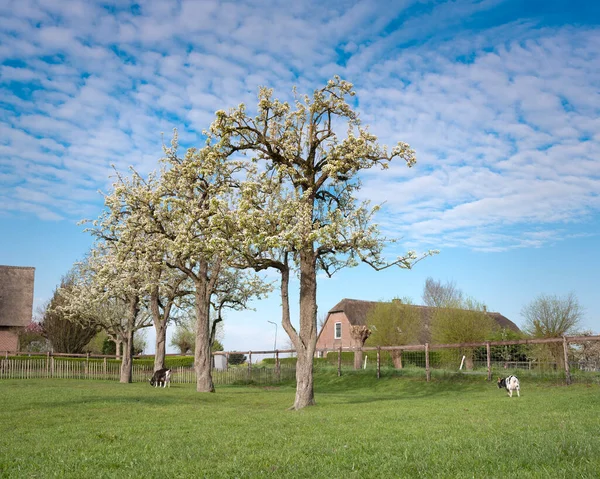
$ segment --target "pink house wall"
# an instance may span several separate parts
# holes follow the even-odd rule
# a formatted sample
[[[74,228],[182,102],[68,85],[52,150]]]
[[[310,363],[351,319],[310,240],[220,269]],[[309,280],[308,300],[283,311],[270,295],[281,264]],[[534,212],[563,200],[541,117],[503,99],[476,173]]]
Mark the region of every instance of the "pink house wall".
[[[329,313],[329,315],[317,341],[316,349],[333,349],[341,347],[351,347],[350,332],[350,324],[344,312]],[[335,323],[339,323],[341,323],[341,339],[335,339]]]
[[[12,352],[18,350],[18,334],[14,330],[7,328],[3,328],[0,331],[0,351],[7,351]]]

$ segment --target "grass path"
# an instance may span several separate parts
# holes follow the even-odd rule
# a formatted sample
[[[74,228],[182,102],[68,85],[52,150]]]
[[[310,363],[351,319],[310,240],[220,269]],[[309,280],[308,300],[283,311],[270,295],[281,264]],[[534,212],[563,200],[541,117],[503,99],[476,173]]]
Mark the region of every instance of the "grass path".
[[[295,477],[301,478],[466,477],[571,478],[600,476],[600,387],[596,385],[557,386],[546,384],[522,384],[522,397],[509,399],[503,391],[484,381],[439,381],[431,383],[407,378],[374,379],[357,373],[338,378],[332,374],[320,374],[317,379],[317,406],[296,412],[286,410],[295,397],[292,384],[274,388],[244,387],[222,387],[214,394],[197,394],[191,385],[174,385],[169,389],[154,389],[145,384],[60,380],[17,380],[0,382],[0,478],[60,477],[88,478]]]

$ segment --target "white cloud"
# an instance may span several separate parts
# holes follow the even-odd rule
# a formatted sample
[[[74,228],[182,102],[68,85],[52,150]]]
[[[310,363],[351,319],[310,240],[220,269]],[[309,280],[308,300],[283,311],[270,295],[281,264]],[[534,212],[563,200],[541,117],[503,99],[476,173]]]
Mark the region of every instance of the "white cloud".
[[[0,102],[7,107],[0,117],[0,181],[8,186],[3,198],[11,211],[35,214],[47,219],[70,218],[101,206],[94,190],[108,186],[111,162],[124,171],[130,164],[143,171],[152,170],[161,154],[162,131],[168,143],[173,127],[179,128],[182,142],[198,145],[201,131],[211,123],[215,110],[245,102],[252,109],[258,85],[274,86],[277,96],[289,99],[292,84],[309,93],[336,72],[355,82],[362,119],[383,142],[408,141],[417,151],[419,162],[411,171],[398,162],[386,172],[366,172],[363,196],[377,203],[387,201],[381,227],[409,241],[484,249],[502,249],[559,240],[557,223],[577,222],[599,211],[600,90],[600,34],[597,29],[568,27],[540,28],[535,21],[522,20],[478,31],[457,28],[465,18],[495,8],[500,1],[460,1],[434,6],[418,5],[413,16],[414,2],[271,2],[267,8],[262,2],[140,2],[137,14],[125,2],[108,6],[78,1],[63,4],[49,1],[9,1],[0,7],[0,60],[9,62],[0,67]],[[533,227],[549,234],[529,234]]]

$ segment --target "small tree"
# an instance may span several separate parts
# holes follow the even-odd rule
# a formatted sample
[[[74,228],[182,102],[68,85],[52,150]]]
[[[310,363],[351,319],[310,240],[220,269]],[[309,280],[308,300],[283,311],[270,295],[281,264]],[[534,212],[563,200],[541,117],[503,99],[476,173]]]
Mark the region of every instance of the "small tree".
[[[171,339],[170,345],[175,347],[179,349],[180,354],[193,354],[195,345],[195,335],[194,330],[185,324],[180,323],[175,326],[175,330]]]
[[[525,318],[524,331],[532,337],[537,338],[556,338],[571,334],[576,334],[580,326],[583,310],[577,298],[572,292],[563,297],[542,294],[522,308],[521,314]],[[545,345],[543,349],[547,350],[559,368],[564,366],[564,356],[562,344],[552,344]],[[543,353],[538,355],[543,356]]]
[[[431,330],[432,342],[440,344],[449,343],[459,343],[482,342],[489,338],[497,326],[495,322],[486,314],[484,305],[472,299],[468,298],[460,303],[444,307],[435,308],[431,320]],[[459,348],[459,354],[466,356],[466,369],[473,369],[473,360],[474,352],[472,348]]]
[[[44,352],[48,350],[49,346],[48,340],[44,337],[42,328],[39,323],[32,321],[23,330],[19,331],[19,351],[36,352]]]
[[[493,360],[500,360],[505,362],[516,361],[527,361],[530,349],[530,346],[518,344],[514,345],[492,346],[491,353]],[[524,335],[523,333],[514,331],[508,328],[496,329],[487,339],[491,341],[510,341],[523,339]]]
[[[195,338],[196,322],[193,308],[188,308],[183,316],[177,320],[174,333],[171,339],[170,345],[178,348],[180,354],[194,354],[195,346]],[[223,351],[223,346],[221,340],[223,336],[223,326],[222,319],[212,318],[210,327],[212,340],[211,343],[211,351]]]
[[[238,365],[243,364],[246,362],[247,358],[244,354],[240,353],[230,353],[229,356],[228,362],[232,365]]]
[[[395,299],[390,302],[385,302],[379,303],[371,310],[367,316],[367,323],[372,333],[367,341],[369,345],[378,346],[397,346],[407,344],[413,344],[417,342],[422,322],[421,315],[418,309],[413,306],[410,299],[405,298],[403,299]],[[394,350],[392,353],[392,359],[396,368],[403,368],[401,350]]]
[[[122,344],[123,350],[120,382],[127,383],[132,382],[132,358],[134,350],[133,340],[135,331],[150,326],[150,316],[142,307],[140,298],[143,293],[140,284],[144,272],[140,268],[134,252],[130,250],[123,252],[118,250],[124,245],[116,241],[107,243],[101,242],[97,243],[84,262],[77,264],[79,271],[72,289],[61,293],[65,300],[58,310],[67,316],[70,321],[83,325],[92,324],[97,325],[106,331],[110,338],[117,343],[117,355]]]
[[[96,335],[101,330],[97,323],[90,321],[79,321],[79,318],[69,317],[61,308],[66,302],[66,296],[73,290],[78,269],[73,268],[68,274],[61,279],[61,284],[54,292],[53,296],[44,308],[40,324],[43,334],[51,344],[54,352],[63,353],[79,354],[83,353],[85,347]]]
[[[454,282],[447,281],[445,284],[430,277],[428,277],[425,283],[422,297],[424,306],[443,308],[453,304],[460,304],[464,300],[462,291],[458,288]]]

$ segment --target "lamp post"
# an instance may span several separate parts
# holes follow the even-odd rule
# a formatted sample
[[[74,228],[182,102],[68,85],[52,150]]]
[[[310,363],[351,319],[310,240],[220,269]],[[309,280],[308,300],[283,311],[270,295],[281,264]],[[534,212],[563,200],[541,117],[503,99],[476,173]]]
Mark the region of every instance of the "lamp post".
[[[271,323],[271,324],[275,325],[275,332],[274,349],[274,358],[276,353],[275,353],[277,349],[276,345],[277,341],[277,323],[268,320],[267,322]]]

